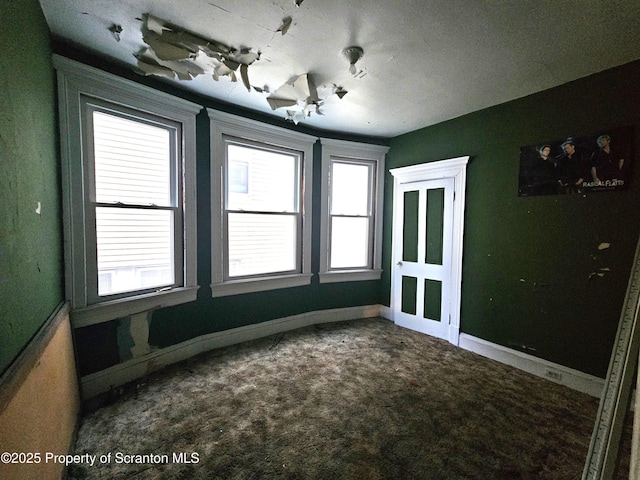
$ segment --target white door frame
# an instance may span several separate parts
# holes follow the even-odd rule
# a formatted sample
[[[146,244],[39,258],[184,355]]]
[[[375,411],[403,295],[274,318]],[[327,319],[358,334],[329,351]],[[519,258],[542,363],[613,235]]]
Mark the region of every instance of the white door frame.
[[[453,224],[451,258],[451,289],[449,315],[448,319],[444,318],[440,321],[448,322],[449,326],[447,340],[457,346],[459,342],[461,295],[463,244],[465,197],[466,185],[466,166],[470,157],[466,156],[444,160],[397,168],[389,170],[394,178],[394,206],[402,199],[397,198],[401,190],[400,185],[416,182],[446,178],[454,178]],[[391,318],[395,321],[394,314],[402,307],[394,302],[396,289],[399,288],[391,274]],[[397,234],[393,231],[392,258],[391,268],[395,268],[396,262],[403,260],[397,258]],[[394,230],[396,224],[394,219]]]

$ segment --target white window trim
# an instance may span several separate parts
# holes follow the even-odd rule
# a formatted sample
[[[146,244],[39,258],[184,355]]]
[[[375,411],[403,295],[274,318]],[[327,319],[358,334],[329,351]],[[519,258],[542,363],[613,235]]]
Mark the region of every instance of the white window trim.
[[[66,294],[71,302],[74,326],[83,326],[106,321],[139,312],[195,300],[197,295],[196,223],[195,160],[196,156],[195,117],[202,107],[198,105],[57,55],[53,55],[53,63],[58,75],[59,116],[61,143],[63,214],[65,241],[65,276]],[[89,305],[86,277],[95,273],[87,269],[84,233],[91,226],[86,225],[84,170],[86,160],[82,158],[81,95],[86,95],[129,108],[169,119],[182,124],[183,136],[183,191],[185,206],[183,214],[184,236],[184,271],[183,286],[169,290],[143,294]]]
[[[316,137],[211,109],[207,109],[210,118],[212,210],[211,214],[212,244],[212,296],[216,297],[307,285],[311,283],[311,237],[312,217],[311,213],[312,187],[313,147]],[[224,280],[224,263],[223,198],[224,190],[223,167],[225,156],[225,148],[224,135],[287,148],[303,152],[302,253],[301,272],[293,274],[276,274],[269,276],[242,279]]]
[[[322,149],[321,226],[320,257],[320,266],[319,277],[320,283],[373,280],[380,279],[382,271],[382,228],[385,168],[385,156],[390,147],[330,139],[321,138]],[[329,176],[332,157],[372,161],[376,161],[376,179],[374,187],[375,210],[374,215],[373,269],[330,269],[329,263],[330,231],[330,205]]]

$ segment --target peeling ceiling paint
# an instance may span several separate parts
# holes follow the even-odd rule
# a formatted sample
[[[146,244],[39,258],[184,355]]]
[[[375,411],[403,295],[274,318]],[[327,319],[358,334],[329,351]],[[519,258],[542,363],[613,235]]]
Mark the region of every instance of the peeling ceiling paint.
[[[243,83],[249,92],[251,89],[248,78],[248,66],[260,58],[260,52],[252,52],[250,48],[236,49],[214,39],[206,39],[149,14],[144,14],[141,31],[143,40],[147,47],[134,54],[138,61],[138,70],[145,75],[155,75],[164,76],[170,79],[191,80],[199,75],[208,74],[217,82],[222,76],[228,76],[233,82],[237,81],[236,71],[240,68]]]
[[[180,0],[40,0],[48,24],[54,37],[98,53],[116,62],[156,75],[187,90],[245,108],[280,117],[312,110],[303,120],[314,128],[374,136],[391,137],[559,85],[640,58],[640,1],[623,0],[613,3],[596,0],[565,2],[554,0],[493,0],[489,2],[471,2],[467,0],[409,0],[397,3],[380,0],[263,0]],[[223,59],[217,70],[218,81],[212,81],[212,74],[198,73],[216,63],[191,59],[180,58],[190,47],[163,41],[171,36],[167,24],[200,40],[214,40],[230,48],[229,53],[212,50]],[[296,108],[282,107],[273,110],[266,97],[304,76],[315,85],[319,98],[309,104],[297,97]],[[358,45],[367,53],[357,63],[355,76],[343,50]],[[186,62],[175,69],[165,62]],[[235,55],[259,55],[252,60]],[[163,19],[156,24],[148,18]],[[163,39],[157,53],[158,39]]]
[[[260,52],[253,52],[251,48],[235,48],[220,41],[201,37],[146,12],[142,17],[142,38],[147,47],[134,54],[138,61],[136,71],[144,75],[155,75],[174,80],[190,81],[199,75],[208,75],[215,81],[219,81],[223,77],[228,77],[232,83],[238,81],[236,72],[240,72],[242,82],[248,93],[253,90],[267,95],[271,89],[268,85],[257,87],[252,86],[249,77],[249,66],[260,59]],[[341,100],[347,91],[334,85],[330,87],[322,86],[321,97],[311,75],[306,72],[286,82],[265,98],[272,110],[287,109],[284,118],[296,124],[315,113],[323,114],[320,109],[328,95],[336,94]],[[350,73],[356,74],[355,64],[363,54],[359,47],[351,47],[343,52],[350,62]],[[291,24],[291,17],[287,17],[278,31],[284,35]],[[122,28],[114,24],[108,28],[119,39]]]

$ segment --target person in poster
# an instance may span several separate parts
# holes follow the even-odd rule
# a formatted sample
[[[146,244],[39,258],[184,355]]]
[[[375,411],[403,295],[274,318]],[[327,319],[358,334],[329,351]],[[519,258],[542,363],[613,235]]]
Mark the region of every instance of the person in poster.
[[[578,147],[573,137],[569,137],[561,145],[563,153],[557,158],[558,172],[558,180],[560,187],[559,193],[579,193],[582,191],[583,183],[591,178],[590,173],[590,164],[589,159],[582,149]]]
[[[552,147],[548,143],[537,147],[522,147],[521,152],[520,177],[519,194],[527,196],[557,194],[558,186],[557,176],[558,178],[556,159],[551,155]]]
[[[596,141],[599,149],[593,152],[591,160],[591,175],[592,181],[600,184],[609,181],[620,180],[624,179],[623,170],[625,160],[618,151],[612,148],[611,141],[611,137],[607,134],[599,136]]]
[[[535,145],[520,147],[520,161],[518,195],[524,196],[552,195],[574,193],[584,194],[599,191],[615,191],[628,188],[632,177],[631,172],[634,161],[634,127],[624,126],[581,137],[571,136],[564,140],[548,141]]]

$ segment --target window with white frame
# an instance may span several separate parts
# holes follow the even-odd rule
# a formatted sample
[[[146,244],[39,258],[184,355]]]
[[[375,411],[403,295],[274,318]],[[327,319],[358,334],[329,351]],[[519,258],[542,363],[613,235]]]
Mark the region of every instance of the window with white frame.
[[[202,107],[55,55],[54,64],[58,71],[65,227],[67,297],[71,300],[76,325],[85,325],[116,318],[148,309],[190,301],[196,299],[195,213],[195,116]]]
[[[300,170],[301,154],[248,143],[225,136],[226,155],[223,170],[225,174],[225,244],[228,258],[224,266],[226,279],[299,272],[301,246],[300,228],[302,224],[300,205]]]
[[[106,105],[101,105],[89,97],[82,97],[83,112],[88,134],[84,138],[86,144],[88,175],[96,199],[90,199],[91,209],[86,213],[96,228],[84,232],[88,248],[96,247],[97,271],[97,290],[92,288],[90,294],[92,303],[109,297],[157,288],[174,287],[181,276],[182,264],[180,251],[182,224],[182,212],[177,202],[181,196],[180,185],[176,182],[179,152],[176,141],[181,135],[180,125]],[[95,276],[88,279],[93,284]]]
[[[212,195],[212,294],[219,296],[310,284],[311,212],[311,172],[314,137],[209,109],[212,145],[211,152],[212,191],[220,193]]]
[[[322,207],[320,267],[320,282],[326,282],[379,279],[381,272],[382,197],[383,193],[384,157],[389,147],[326,139],[321,139],[322,147]]]

